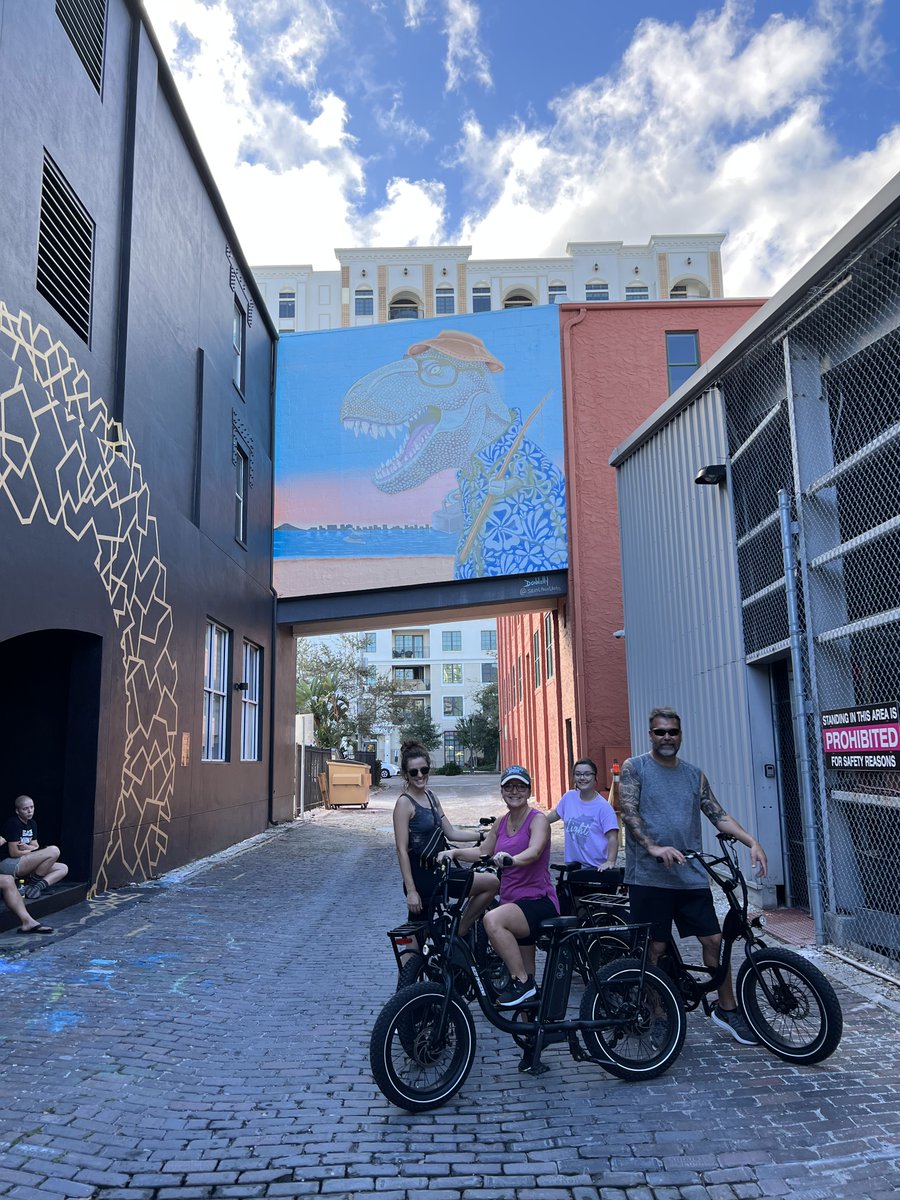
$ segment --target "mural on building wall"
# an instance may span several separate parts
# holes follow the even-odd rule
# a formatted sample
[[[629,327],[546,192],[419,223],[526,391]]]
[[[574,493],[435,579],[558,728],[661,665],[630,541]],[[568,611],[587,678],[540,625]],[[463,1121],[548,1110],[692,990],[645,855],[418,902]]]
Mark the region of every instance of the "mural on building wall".
[[[156,519],[150,513],[150,495],[130,438],[118,442],[105,401],[91,396],[90,381],[66,349],[44,326],[34,326],[27,313],[12,314],[0,300],[0,495],[14,518],[25,526],[43,519],[82,545],[105,589],[119,633],[125,683],[125,744],[120,786],[108,841],[93,883],[95,892],[130,878],[147,878],[155,874],[167,845],[175,769],[177,664],[172,656],[173,619],[166,597],[166,569],[160,559]],[[47,445],[54,447],[54,463],[48,465]]]
[[[423,321],[401,321],[360,329],[283,337],[279,346],[276,452],[275,582],[281,595],[295,595],[566,569],[567,554],[558,314],[555,306]]]

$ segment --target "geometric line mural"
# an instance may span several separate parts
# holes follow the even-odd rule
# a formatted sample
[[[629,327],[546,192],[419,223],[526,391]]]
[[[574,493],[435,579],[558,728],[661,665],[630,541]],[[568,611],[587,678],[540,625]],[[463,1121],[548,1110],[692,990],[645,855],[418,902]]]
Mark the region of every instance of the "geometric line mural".
[[[60,341],[22,312],[15,318],[0,299],[0,493],[23,526],[43,519],[85,546],[107,594],[118,631],[125,676],[125,754],[112,828],[92,890],[107,890],[111,867],[116,878],[151,878],[167,848],[176,761],[177,665],[172,656],[173,617],[166,599],[166,569],[160,560],[157,522],[150,512],[150,495],[129,436],[118,443],[105,401],[90,397],[90,380]],[[37,466],[37,445],[46,464],[52,446],[54,466]]]

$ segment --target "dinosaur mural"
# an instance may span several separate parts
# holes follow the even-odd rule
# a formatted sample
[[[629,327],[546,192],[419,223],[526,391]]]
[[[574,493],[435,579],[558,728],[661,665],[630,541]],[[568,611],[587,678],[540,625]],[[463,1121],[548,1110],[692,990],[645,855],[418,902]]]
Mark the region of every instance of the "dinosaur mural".
[[[454,571],[455,578],[520,574],[566,568],[567,560],[564,476],[547,454],[525,434],[547,399],[546,395],[526,418],[505,403],[498,378],[505,368],[477,336],[445,328],[437,335],[412,344],[403,357],[369,372],[348,389],[340,405],[342,426],[367,437],[399,436],[400,448],[373,471],[372,482],[383,493],[398,493],[417,488],[432,476],[451,468],[456,470],[458,488],[444,500],[445,513],[457,513],[459,532]]]

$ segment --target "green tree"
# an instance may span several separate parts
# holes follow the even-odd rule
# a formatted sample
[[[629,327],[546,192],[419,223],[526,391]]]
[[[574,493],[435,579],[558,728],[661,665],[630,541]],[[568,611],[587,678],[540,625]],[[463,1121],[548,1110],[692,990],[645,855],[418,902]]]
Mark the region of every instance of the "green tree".
[[[484,686],[475,693],[477,708],[469,717],[464,717],[457,723],[456,733],[460,742],[469,752],[471,761],[474,767],[480,757],[491,768],[496,767],[499,753],[499,708],[497,683],[491,683]]]
[[[380,672],[368,665],[365,654],[365,639],[363,635],[350,634],[328,639],[304,638],[298,639],[297,662],[297,711],[307,711],[313,714],[316,741],[319,746],[339,748],[347,744],[357,748],[371,738],[378,727],[388,727],[396,723],[400,690],[389,674]]]
[[[325,748],[339,748],[352,730],[349,720],[349,705],[347,699],[342,695],[336,677],[327,674],[297,681],[297,701],[298,711],[311,713],[313,717],[315,742],[319,746]]]
[[[408,708],[399,715],[398,723],[400,727],[401,742],[412,740],[419,743],[428,750],[434,750],[441,744],[442,738],[441,732],[432,719],[430,714],[424,707]]]

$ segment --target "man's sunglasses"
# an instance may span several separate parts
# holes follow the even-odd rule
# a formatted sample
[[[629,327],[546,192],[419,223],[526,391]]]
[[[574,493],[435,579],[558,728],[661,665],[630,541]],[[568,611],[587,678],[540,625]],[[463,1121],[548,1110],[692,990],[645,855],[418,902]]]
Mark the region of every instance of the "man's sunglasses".
[[[659,738],[666,737],[675,738],[681,736],[681,729],[675,729],[677,730],[658,728],[654,728],[650,730],[652,735]]]
[[[406,773],[411,777],[427,776],[430,771],[429,766],[424,768],[409,768]]]

